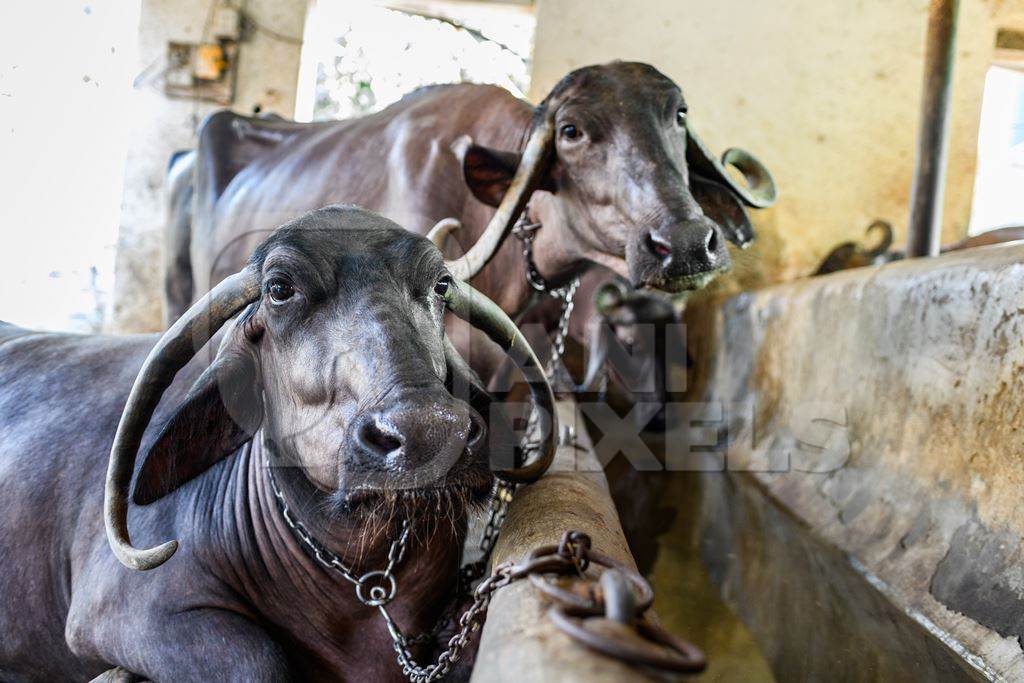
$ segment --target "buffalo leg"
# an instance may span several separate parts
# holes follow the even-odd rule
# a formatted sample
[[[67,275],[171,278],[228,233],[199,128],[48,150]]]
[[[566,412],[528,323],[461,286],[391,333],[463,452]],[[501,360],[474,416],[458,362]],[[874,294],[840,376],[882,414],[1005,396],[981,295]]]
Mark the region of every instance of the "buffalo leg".
[[[160,612],[139,615],[142,620],[128,619],[118,624],[116,628],[92,634],[101,640],[88,647],[97,657],[108,662],[117,662],[118,666],[102,674],[96,681],[135,683],[149,678],[159,681],[206,681],[261,683],[279,683],[291,680],[283,650],[257,624],[235,613],[215,608],[201,608],[172,613]],[[142,676],[134,675],[132,671],[145,672]]]

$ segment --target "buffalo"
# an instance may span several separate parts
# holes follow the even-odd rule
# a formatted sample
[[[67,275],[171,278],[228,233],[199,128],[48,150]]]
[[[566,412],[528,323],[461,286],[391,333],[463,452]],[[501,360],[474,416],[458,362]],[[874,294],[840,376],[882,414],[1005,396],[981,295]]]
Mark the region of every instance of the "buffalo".
[[[84,679],[100,675],[119,680],[403,680],[387,625],[369,601],[385,602],[398,627],[411,636],[430,630],[452,599],[469,508],[489,499],[495,477],[514,482],[533,481],[552,460],[551,393],[535,356],[508,317],[447,272],[441,255],[429,241],[361,208],[332,206],[306,214],[268,235],[243,267],[186,311],[164,336],[86,336],[34,332],[0,323],[0,590],[0,680],[11,681]],[[502,345],[522,369],[546,438],[528,465],[514,447],[510,425],[497,430],[492,400],[445,335],[445,309],[477,326]],[[196,356],[208,341],[218,349],[209,360]],[[352,576],[347,582],[334,561]]]

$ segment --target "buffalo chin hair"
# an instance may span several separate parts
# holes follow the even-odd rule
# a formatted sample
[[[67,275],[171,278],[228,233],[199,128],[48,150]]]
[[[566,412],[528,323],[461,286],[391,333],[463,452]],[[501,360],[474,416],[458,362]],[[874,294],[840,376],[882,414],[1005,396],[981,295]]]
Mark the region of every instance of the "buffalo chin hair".
[[[448,532],[454,535],[463,534],[469,514],[483,511],[493,494],[494,480],[489,478],[488,482],[459,482],[437,487],[413,489],[361,491],[357,497],[343,492],[332,500],[332,514],[357,521],[360,531],[360,544],[371,546],[387,538],[395,536],[403,521],[409,521],[412,540],[426,541],[440,532]]]

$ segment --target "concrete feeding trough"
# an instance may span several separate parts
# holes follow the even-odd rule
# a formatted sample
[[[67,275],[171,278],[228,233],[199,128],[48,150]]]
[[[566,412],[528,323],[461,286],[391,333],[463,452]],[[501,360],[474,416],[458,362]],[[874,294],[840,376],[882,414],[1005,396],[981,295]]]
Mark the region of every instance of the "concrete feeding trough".
[[[1020,438],[1024,402],[1021,285],[1024,280],[1024,245],[1003,245],[849,271],[693,305],[688,310],[689,351],[694,360],[689,400],[723,406],[719,447],[676,477],[695,483],[695,497],[666,496],[660,503],[697,520],[699,551],[716,586],[749,627],[779,680],[1024,680],[1024,507],[1020,506],[1024,469]],[[688,425],[667,439],[689,440]],[[662,536],[661,548],[679,540]]]

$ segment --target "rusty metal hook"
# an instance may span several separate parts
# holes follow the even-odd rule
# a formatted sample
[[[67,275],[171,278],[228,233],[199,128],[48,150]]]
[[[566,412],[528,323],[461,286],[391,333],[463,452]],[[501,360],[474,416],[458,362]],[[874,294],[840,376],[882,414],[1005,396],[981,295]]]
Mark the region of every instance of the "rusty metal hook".
[[[592,616],[589,611],[563,605],[555,605],[548,610],[549,616],[558,628],[582,645],[596,652],[628,663],[649,666],[659,670],[687,673],[701,672],[706,666],[706,658],[701,650],[689,642],[642,618],[632,620],[626,623],[609,618]]]
[[[653,590],[644,578],[625,564],[592,550],[589,536],[579,532],[566,531],[558,545],[539,546],[514,571],[518,577],[529,575],[530,582],[556,603],[548,611],[549,616],[558,628],[582,645],[594,651],[627,663],[642,665],[665,671],[689,673],[702,671],[706,665],[706,658],[701,650],[687,641],[674,635],[643,617],[653,600]],[[573,582],[576,589],[583,585],[585,592],[571,590],[546,579],[543,574],[571,575],[574,568],[583,580]],[[591,562],[604,568],[598,581],[587,580],[579,568],[581,564]]]
[[[554,602],[587,611],[593,616],[602,614],[607,594],[602,584],[595,584],[593,580],[574,581],[573,588],[567,588],[537,573],[531,573],[530,582]],[[639,616],[651,606],[654,596],[652,587],[642,576],[624,564],[596,551],[590,551],[589,560],[598,566],[606,568],[601,577],[613,572],[624,579],[633,607],[630,617]],[[572,590],[582,585],[585,591]],[[564,575],[571,572],[559,572]]]

